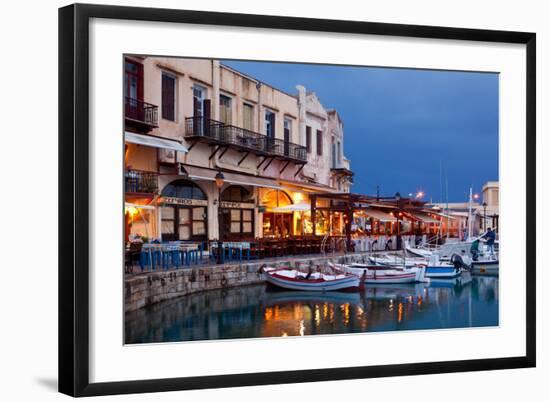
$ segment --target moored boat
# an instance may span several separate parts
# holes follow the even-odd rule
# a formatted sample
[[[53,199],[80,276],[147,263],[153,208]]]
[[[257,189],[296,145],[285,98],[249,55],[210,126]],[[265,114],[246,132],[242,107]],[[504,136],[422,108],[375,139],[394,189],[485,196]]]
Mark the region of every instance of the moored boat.
[[[361,279],[365,284],[400,284],[422,282],[426,282],[425,273],[425,267],[418,267],[403,269],[379,266],[372,266],[356,264],[352,265],[336,265],[335,267],[346,273],[350,273]]]
[[[499,260],[497,259],[485,259],[481,260],[481,259],[476,261],[472,261],[472,269],[474,272],[481,273],[498,273],[499,271]]]
[[[277,287],[290,290],[303,291],[355,291],[360,289],[360,281],[357,276],[350,274],[342,274],[330,275],[318,273],[306,273],[293,269],[277,269],[265,271],[266,277],[266,281],[270,284]]]
[[[449,264],[450,265],[431,266],[427,266],[425,275],[429,278],[454,278],[460,276],[463,270],[458,269],[454,266]]]

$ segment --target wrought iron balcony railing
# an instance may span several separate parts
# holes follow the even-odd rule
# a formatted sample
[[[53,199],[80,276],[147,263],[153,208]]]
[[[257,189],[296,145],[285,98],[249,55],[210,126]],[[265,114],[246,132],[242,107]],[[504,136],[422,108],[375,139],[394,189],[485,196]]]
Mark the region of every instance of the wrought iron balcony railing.
[[[262,134],[232,125],[227,125],[215,120],[198,117],[186,118],[186,137],[189,139],[199,139],[224,145],[228,145],[245,151],[249,151],[259,155],[279,157],[297,162],[304,163],[307,161],[306,147],[276,138],[272,138]]]
[[[158,173],[145,171],[129,169],[125,173],[125,193],[141,193],[154,194],[158,192]]]
[[[128,97],[125,97],[125,118],[133,120],[146,126],[152,128],[158,127],[158,106],[152,104]]]

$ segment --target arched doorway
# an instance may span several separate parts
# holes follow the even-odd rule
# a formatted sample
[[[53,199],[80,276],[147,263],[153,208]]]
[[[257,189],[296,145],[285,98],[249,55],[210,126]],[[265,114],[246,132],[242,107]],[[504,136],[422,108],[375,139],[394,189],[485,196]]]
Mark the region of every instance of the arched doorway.
[[[221,212],[222,218],[221,225],[222,238],[225,240],[231,239],[254,238],[254,200],[251,191],[241,186],[233,185],[226,188],[221,195]]]
[[[161,237],[163,241],[186,240],[207,240],[207,207],[208,203],[206,194],[198,185],[193,182],[188,180],[181,179],[172,182],[165,187],[161,193]]]
[[[294,235],[293,230],[293,214],[291,211],[287,212],[280,212],[273,209],[281,208],[282,207],[294,204],[291,198],[286,192],[279,190],[271,190],[266,192],[262,198],[262,205],[265,206],[266,210],[263,215],[262,227],[263,229],[263,236],[266,238],[287,238]]]

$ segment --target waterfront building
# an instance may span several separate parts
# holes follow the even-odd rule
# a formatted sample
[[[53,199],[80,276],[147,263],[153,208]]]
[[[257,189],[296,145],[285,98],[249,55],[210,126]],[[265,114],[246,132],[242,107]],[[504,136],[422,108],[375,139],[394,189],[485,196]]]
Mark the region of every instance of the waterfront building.
[[[481,199],[471,202],[472,211],[471,218],[473,219],[472,226],[472,235],[477,236],[483,233],[490,227],[499,232],[499,181],[487,181],[482,188]],[[463,239],[467,233],[470,202],[431,203],[426,205],[429,209],[439,213],[443,217],[441,220],[442,224],[441,231],[442,235],[447,236],[447,232],[450,237]]]
[[[229,240],[260,238],[283,238],[314,233],[309,210],[311,193],[349,192],[353,174],[344,153],[342,120],[336,111],[325,109],[315,94],[298,85],[296,94],[289,94],[223,64],[217,60],[138,56],[129,56],[125,58],[124,87],[125,125],[125,163],[126,239],[138,235],[151,239],[205,241],[218,239]],[[223,185],[219,188],[215,178],[220,171],[223,175]],[[322,235],[325,230],[320,226],[317,234]]]

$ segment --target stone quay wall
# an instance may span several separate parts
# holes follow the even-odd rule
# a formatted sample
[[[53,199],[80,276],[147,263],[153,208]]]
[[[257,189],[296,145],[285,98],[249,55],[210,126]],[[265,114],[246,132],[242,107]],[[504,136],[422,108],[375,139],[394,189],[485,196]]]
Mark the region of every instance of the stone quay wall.
[[[124,286],[125,312],[129,312],[167,300],[202,291],[263,283],[266,279],[260,270],[263,265],[274,267],[290,266],[297,268],[305,268],[310,264],[322,266],[329,261],[337,263],[361,263],[366,261],[368,253],[353,253],[355,254],[303,257],[292,257],[266,261],[260,260],[248,261],[237,264],[228,263],[221,265],[186,267],[174,270],[161,270],[126,276]]]

